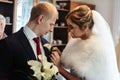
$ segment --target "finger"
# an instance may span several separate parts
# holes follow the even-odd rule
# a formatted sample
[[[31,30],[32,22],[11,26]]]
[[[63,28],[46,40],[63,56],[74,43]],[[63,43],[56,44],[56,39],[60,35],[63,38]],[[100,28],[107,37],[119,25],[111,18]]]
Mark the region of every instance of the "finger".
[[[56,58],[54,54],[52,54],[50,55],[53,60],[55,60],[55,58]]]
[[[59,60],[60,58],[60,54],[59,56],[58,52],[54,52],[52,55],[52,56],[55,60]]]
[[[51,54],[51,60],[54,64],[55,65],[57,66],[58,62],[57,61],[57,57],[56,59],[55,55]]]
[[[61,52],[56,46],[55,48],[54,46],[53,51],[57,51],[61,57],[62,52],[61,54]]]
[[[59,51],[52,51],[52,55],[56,56],[60,56],[58,52]]]
[[[55,62],[53,58],[51,58],[51,60],[54,64],[55,66]]]
[[[52,55],[57,56],[55,55],[59,55],[60,54],[56,51],[52,51]]]
[[[51,55],[50,58],[53,63],[54,61],[54,59]]]

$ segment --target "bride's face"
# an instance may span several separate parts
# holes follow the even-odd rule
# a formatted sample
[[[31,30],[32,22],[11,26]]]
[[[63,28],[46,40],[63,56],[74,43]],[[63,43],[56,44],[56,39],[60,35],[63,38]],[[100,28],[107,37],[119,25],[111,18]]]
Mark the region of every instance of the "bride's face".
[[[79,26],[75,24],[72,22],[70,22],[72,21],[68,19],[67,22],[68,26],[68,30],[73,38],[81,38],[82,34],[82,32],[79,27]]]

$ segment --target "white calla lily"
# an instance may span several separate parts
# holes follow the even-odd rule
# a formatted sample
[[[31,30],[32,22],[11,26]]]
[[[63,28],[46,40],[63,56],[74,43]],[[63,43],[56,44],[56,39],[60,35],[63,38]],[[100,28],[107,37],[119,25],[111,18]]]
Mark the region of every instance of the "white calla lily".
[[[33,76],[35,76],[38,80],[42,80],[40,79],[43,78],[43,80],[51,80],[54,75],[58,72],[58,68],[52,63],[47,61],[47,59],[45,55],[39,55],[38,57],[41,61],[41,62],[34,60],[33,60],[28,61],[28,63],[31,67],[31,68],[34,72]]]

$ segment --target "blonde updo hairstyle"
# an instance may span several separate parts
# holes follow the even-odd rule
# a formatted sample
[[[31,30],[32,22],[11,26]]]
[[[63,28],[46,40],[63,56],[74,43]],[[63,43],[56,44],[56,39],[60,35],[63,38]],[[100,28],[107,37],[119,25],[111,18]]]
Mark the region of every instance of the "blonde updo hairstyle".
[[[69,15],[66,16],[66,20],[69,19],[75,24],[78,25],[81,30],[85,30],[88,26],[89,29],[92,29],[94,23],[93,22],[92,15],[92,11],[88,6],[84,5],[81,5],[77,7],[67,14]]]

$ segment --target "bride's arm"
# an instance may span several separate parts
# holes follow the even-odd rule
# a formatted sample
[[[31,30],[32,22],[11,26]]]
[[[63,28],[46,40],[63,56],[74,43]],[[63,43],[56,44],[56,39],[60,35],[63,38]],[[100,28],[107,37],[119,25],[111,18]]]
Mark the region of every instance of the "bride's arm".
[[[68,80],[86,80],[83,78],[79,78],[75,76],[67,71],[62,67],[62,66],[58,68],[60,73],[61,74]]]
[[[54,49],[54,50],[51,55],[51,59],[53,62],[58,68],[60,74],[64,76],[67,80],[86,80],[83,78],[79,78],[65,70],[62,65],[60,61],[61,53],[58,49]]]

